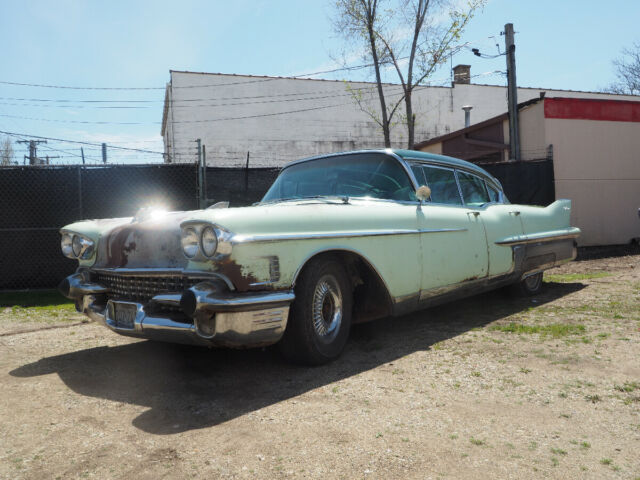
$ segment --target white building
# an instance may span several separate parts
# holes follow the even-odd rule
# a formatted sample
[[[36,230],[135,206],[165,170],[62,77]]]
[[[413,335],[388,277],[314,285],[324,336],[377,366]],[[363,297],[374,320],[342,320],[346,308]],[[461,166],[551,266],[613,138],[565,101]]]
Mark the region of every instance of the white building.
[[[337,81],[170,71],[170,80],[166,88],[162,127],[166,160],[172,162],[193,162],[197,159],[196,141],[199,137],[206,148],[207,165],[212,166],[245,166],[249,153],[249,166],[280,166],[292,160],[318,154],[356,149],[383,147],[382,130],[364,110],[379,112],[377,91],[374,83]],[[470,84],[470,66],[460,65],[454,68],[456,81],[449,87],[417,87],[413,94],[417,123],[415,137],[417,143],[464,128],[463,106],[472,105],[471,122],[476,123],[499,115],[507,109],[506,86]],[[532,88],[519,88],[518,102],[536,98],[544,91],[548,97],[563,97],[635,99],[617,95]],[[399,123],[392,130],[393,148],[406,148],[406,127]],[[400,99],[402,88],[388,83],[384,87],[388,103]],[[404,109],[402,104],[397,113],[402,114]],[[358,96],[363,108],[356,103]]]

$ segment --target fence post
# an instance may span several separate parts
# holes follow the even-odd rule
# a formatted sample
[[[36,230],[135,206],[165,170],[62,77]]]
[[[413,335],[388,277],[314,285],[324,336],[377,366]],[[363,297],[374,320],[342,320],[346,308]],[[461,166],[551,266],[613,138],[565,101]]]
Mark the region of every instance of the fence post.
[[[204,208],[203,205],[203,187],[204,185],[202,173],[202,156],[201,139],[196,139],[197,147],[197,171],[198,193],[198,208],[200,209]]]
[[[78,174],[78,202],[79,216],[79,220],[84,219],[83,208],[83,204],[82,197],[83,199],[82,190],[82,166],[79,165],[77,168]]]
[[[249,171],[249,167],[250,153],[251,152],[247,151],[246,163],[245,170],[245,192],[249,191],[248,190],[249,184],[249,177],[248,179]]]
[[[208,204],[207,191],[207,170],[206,151],[206,147],[204,144],[202,147],[202,168],[201,166],[202,183],[203,187],[201,200],[202,202],[201,208],[207,208]]]

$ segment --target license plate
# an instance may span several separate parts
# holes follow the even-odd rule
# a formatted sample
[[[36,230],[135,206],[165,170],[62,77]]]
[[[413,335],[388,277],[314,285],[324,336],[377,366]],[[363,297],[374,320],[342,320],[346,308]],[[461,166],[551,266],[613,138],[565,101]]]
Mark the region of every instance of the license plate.
[[[136,316],[137,312],[137,306],[135,305],[115,302],[113,302],[113,320],[117,328],[133,329]]]

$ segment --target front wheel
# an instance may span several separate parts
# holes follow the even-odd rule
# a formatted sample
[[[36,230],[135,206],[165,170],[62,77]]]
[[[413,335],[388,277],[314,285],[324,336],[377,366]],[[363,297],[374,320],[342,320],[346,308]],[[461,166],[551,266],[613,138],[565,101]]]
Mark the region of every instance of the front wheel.
[[[542,287],[543,272],[540,272],[529,276],[517,283],[510,286],[510,291],[513,295],[518,296],[532,296],[537,294],[541,291]]]
[[[320,257],[310,261],[301,274],[295,289],[296,298],[291,307],[288,324],[283,337],[279,344],[279,348],[285,357],[293,362],[314,365],[320,365],[335,359],[342,353],[347,341],[351,324],[352,302],[352,289],[345,269],[335,257]]]

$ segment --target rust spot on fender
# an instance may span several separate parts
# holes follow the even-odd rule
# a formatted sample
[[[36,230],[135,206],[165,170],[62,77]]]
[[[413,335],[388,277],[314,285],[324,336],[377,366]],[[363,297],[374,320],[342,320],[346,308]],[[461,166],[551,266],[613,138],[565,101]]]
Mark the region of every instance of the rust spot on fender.
[[[463,282],[471,281],[476,280],[480,277],[476,276],[478,275],[470,277],[464,279]]]
[[[241,266],[231,260],[227,259],[219,263],[219,272],[224,275],[230,280],[237,290],[241,292],[249,290],[251,283],[257,283],[258,281],[251,273],[247,274],[243,274]]]

